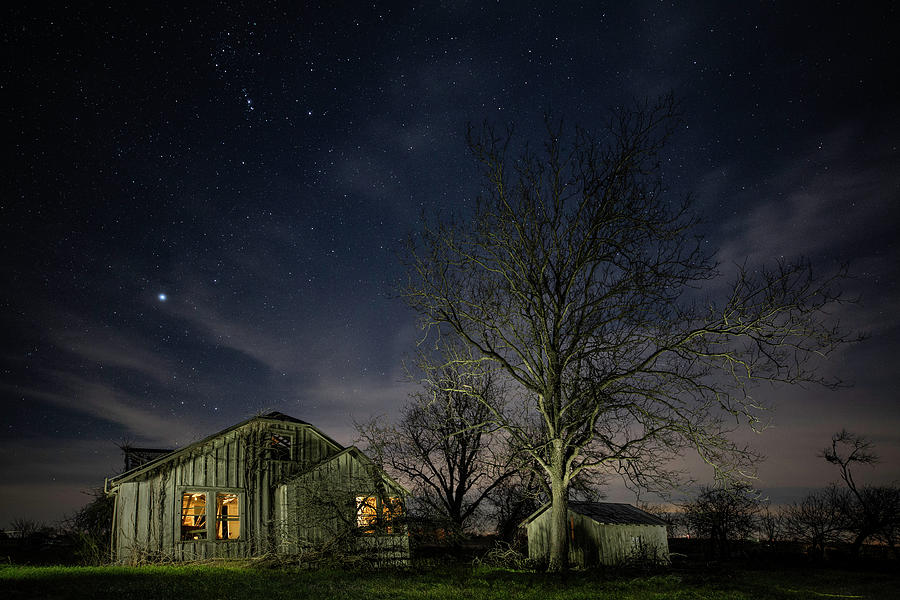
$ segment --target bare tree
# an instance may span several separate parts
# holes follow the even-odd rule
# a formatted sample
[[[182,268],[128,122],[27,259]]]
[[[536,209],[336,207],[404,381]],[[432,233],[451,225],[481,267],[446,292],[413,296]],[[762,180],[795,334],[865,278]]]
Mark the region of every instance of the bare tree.
[[[841,478],[851,492],[858,498],[860,494],[852,475],[851,469],[854,464],[873,466],[878,463],[880,459],[874,452],[872,443],[863,436],[852,433],[843,428],[842,431],[832,436],[831,446],[823,450],[821,455],[826,461],[839,467]]]
[[[494,406],[502,406],[502,391],[490,373],[474,373],[460,371],[461,364],[445,363],[434,369],[423,356],[422,363],[433,378],[425,380],[425,390],[411,395],[395,425],[382,425],[377,419],[364,424],[357,424],[357,430],[369,454],[400,480],[408,483],[421,517],[437,520],[441,528],[460,534],[480,515],[486,501],[502,483],[516,472],[516,459],[505,438],[486,423],[489,415],[486,403],[479,402],[474,395],[457,391],[463,384],[475,386],[477,396]]]
[[[474,351],[447,358],[450,364],[491,366],[514,387],[515,406],[499,406],[467,384],[452,390],[474,396],[490,410],[485,422],[501,428],[539,464],[552,490],[550,570],[563,570],[567,555],[566,515],[570,483],[584,470],[618,471],[637,487],[660,487],[673,482],[665,458],[691,447],[725,480],[746,476],[757,457],[750,449],[732,442],[727,434],[740,423],[758,425],[765,406],[748,391],[758,381],[838,383],[818,376],[814,362],[847,338],[823,320],[823,310],[841,298],[834,279],[816,280],[809,263],[779,263],[771,270],[738,269],[736,279],[721,301],[701,301],[696,289],[719,274],[695,232],[688,202],[671,202],[660,179],[659,152],[679,121],[674,102],[669,98],[613,115],[602,139],[577,128],[571,141],[563,139],[562,128],[548,125],[548,135],[540,154],[525,148],[517,158],[510,158],[511,131],[501,135],[487,125],[480,134],[469,128],[468,145],[483,170],[486,187],[471,217],[425,224],[421,234],[410,241],[401,294],[420,315],[423,328],[437,337],[450,336]]]
[[[766,502],[761,508],[757,518],[759,532],[764,540],[769,544],[775,544],[783,539],[785,526],[784,519],[782,512],[772,507],[770,503]]]
[[[697,498],[692,502],[684,506],[684,516],[688,527],[695,537],[709,541],[709,549],[712,555],[726,558],[730,555],[733,542],[747,539],[756,530],[756,517],[760,510],[760,503],[755,491],[747,486],[735,486],[730,489],[703,487]]]
[[[524,467],[502,482],[494,489],[488,499],[493,508],[498,536],[504,542],[514,544],[519,530],[519,526],[525,519],[546,502],[547,494],[547,487],[539,471],[532,468]]]
[[[875,539],[888,546],[896,559],[898,555],[898,545],[900,545],[900,486],[895,484],[891,486],[883,486],[876,488],[879,497],[877,503],[881,515],[883,515],[880,526],[874,535]]]
[[[826,489],[810,493],[803,499],[788,506],[783,513],[785,535],[792,540],[807,544],[811,555],[817,558],[823,558],[826,546],[841,540],[845,529],[843,512],[843,508],[847,500],[847,491],[832,486]]]
[[[894,548],[897,528],[900,521],[900,489],[896,486],[859,486],[853,478],[852,468],[856,465],[875,466],[880,460],[873,449],[873,445],[866,437],[843,430],[832,437],[831,446],[824,449],[821,455],[825,460],[839,468],[841,478],[848,492],[841,505],[844,527],[852,536],[851,549],[854,555],[858,555],[863,543],[870,538],[879,538]]]

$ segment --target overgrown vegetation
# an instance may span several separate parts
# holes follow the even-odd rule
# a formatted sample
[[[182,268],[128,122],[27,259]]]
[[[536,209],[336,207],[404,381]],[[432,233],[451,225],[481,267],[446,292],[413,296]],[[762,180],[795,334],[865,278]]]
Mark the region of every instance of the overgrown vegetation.
[[[147,599],[240,598],[263,597],[271,599],[389,598],[393,600],[430,598],[437,599],[463,598],[560,600],[581,598],[630,600],[684,598],[711,600],[826,598],[893,598],[900,587],[900,576],[892,573],[782,569],[771,571],[736,570],[640,575],[632,571],[580,572],[565,578],[550,574],[526,573],[487,567],[461,567],[424,572],[409,571],[397,572],[389,571],[361,574],[342,570],[304,571],[256,568],[246,563],[135,567],[0,567],[0,585],[6,598],[52,598],[61,600],[86,598]]]

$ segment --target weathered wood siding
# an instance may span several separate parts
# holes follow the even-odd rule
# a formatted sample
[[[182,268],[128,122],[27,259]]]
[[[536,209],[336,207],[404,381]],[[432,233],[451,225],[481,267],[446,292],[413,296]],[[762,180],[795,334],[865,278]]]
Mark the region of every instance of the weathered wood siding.
[[[115,559],[121,562],[138,562],[160,558],[179,560],[245,556],[267,550],[272,546],[275,532],[271,527],[276,484],[338,452],[340,448],[308,425],[275,420],[258,419],[213,438],[119,484],[112,482],[116,500],[113,550]],[[187,491],[208,492],[207,502],[212,503],[217,492],[239,494],[241,537],[235,540],[210,540],[182,541],[180,531],[182,494]],[[292,455],[289,460],[272,460],[266,457],[266,437],[271,431],[292,436]]]
[[[360,533],[357,527],[357,497],[403,497],[403,490],[394,489],[368,461],[359,459],[352,451],[345,451],[310,471],[288,480],[278,487],[275,506],[276,524],[281,542],[277,549],[279,553],[294,554],[306,549],[320,547],[324,544],[342,544],[341,551],[362,553],[370,557],[375,564],[409,564],[409,538],[405,526],[399,524],[392,533]]]
[[[575,566],[584,567],[599,565],[616,565],[635,559],[646,559],[668,562],[668,540],[665,526],[636,524],[603,524],[569,510],[567,522],[567,534],[569,538],[569,563]],[[549,556],[550,541],[549,537],[550,521],[550,510],[546,510],[526,526],[527,532],[529,557],[536,560],[547,560]]]

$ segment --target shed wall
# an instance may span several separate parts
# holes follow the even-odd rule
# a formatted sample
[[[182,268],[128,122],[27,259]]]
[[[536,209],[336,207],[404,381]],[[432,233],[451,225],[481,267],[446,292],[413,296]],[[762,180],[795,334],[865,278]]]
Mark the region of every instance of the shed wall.
[[[572,566],[587,567],[598,565],[616,565],[638,557],[663,561],[668,561],[668,544],[666,527],[659,525],[617,524],[602,524],[570,510],[568,514],[569,562]],[[532,521],[526,525],[529,557],[539,561],[548,559],[550,544],[549,536],[550,518],[550,511],[546,510]]]

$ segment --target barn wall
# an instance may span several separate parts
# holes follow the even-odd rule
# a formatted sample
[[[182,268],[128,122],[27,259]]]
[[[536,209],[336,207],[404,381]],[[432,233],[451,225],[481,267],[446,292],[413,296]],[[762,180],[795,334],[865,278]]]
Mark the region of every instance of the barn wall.
[[[116,496],[116,504],[115,509],[116,521],[114,531],[115,539],[114,544],[116,555],[120,560],[124,557],[130,557],[131,550],[136,544],[136,531],[135,524],[137,509],[136,504],[139,484],[135,482],[121,485]]]
[[[219,557],[238,557],[266,551],[270,546],[275,533],[272,527],[275,484],[337,452],[339,448],[308,426],[289,422],[258,420],[222,434],[203,445],[115,487],[116,498],[114,556],[120,562],[138,562],[159,557],[177,560],[189,560]],[[241,536],[238,540],[182,541],[180,529],[181,497],[185,491],[227,492],[240,494]],[[264,456],[266,434],[270,431],[288,434],[294,437],[291,460],[270,460]],[[210,495],[207,502],[212,503],[214,496]]]
[[[573,566],[586,567],[598,565],[615,565],[640,556],[668,561],[668,546],[666,526],[627,524],[600,524],[585,516],[569,511],[568,525],[569,545],[569,561]],[[550,511],[546,510],[526,525],[529,557],[538,561],[547,560],[549,556],[550,540],[549,542]]]
[[[371,466],[359,460],[350,452],[344,452],[312,471],[292,479],[278,487],[276,495],[276,511],[279,542],[278,551],[287,554],[295,553],[339,540],[345,552],[361,552],[372,556],[373,562],[379,564],[409,564],[409,537],[404,529],[392,534],[359,534],[356,530],[356,497],[377,495],[392,496],[402,495],[401,491],[387,490],[385,482],[371,471]]]

